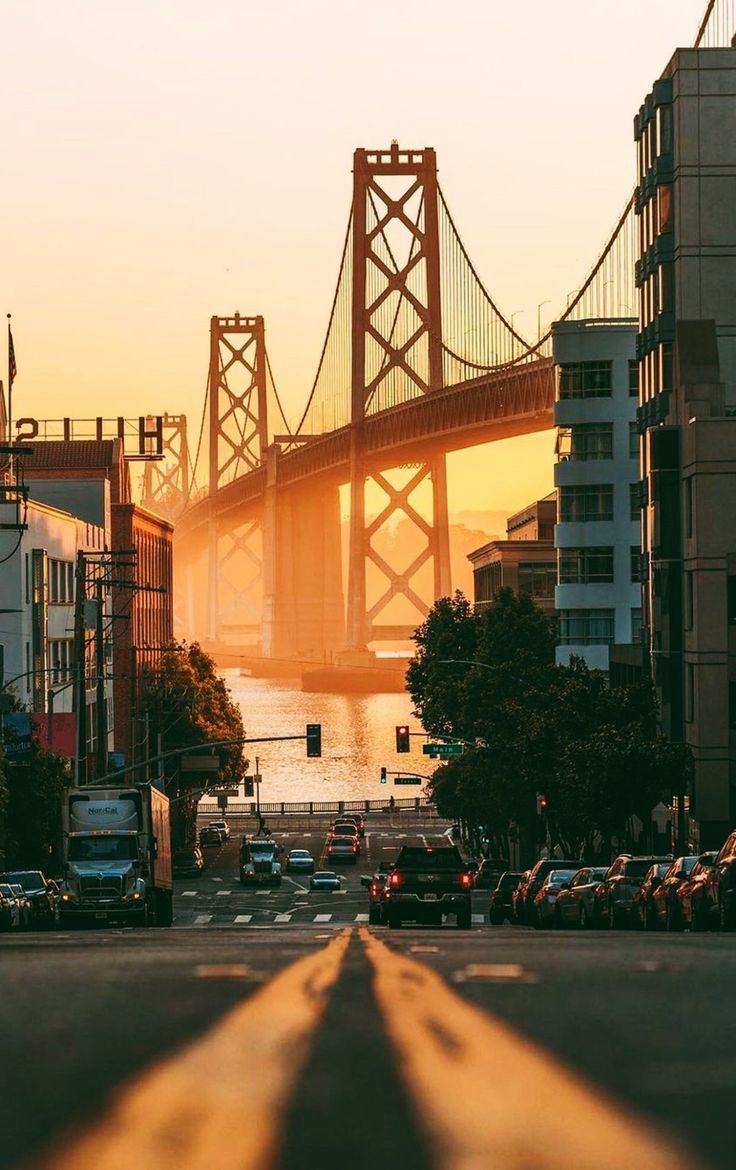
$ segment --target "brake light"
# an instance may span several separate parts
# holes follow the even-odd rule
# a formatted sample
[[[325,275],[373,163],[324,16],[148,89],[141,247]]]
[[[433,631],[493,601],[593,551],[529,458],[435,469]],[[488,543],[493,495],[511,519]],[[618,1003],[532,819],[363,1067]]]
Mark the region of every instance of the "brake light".
[[[375,882],[371,884],[370,891],[372,895],[376,895],[378,892],[378,886]]]
[[[397,872],[392,872],[389,878],[389,885],[395,888],[399,886],[402,880],[401,875]]]
[[[473,881],[472,874],[468,873],[462,873],[460,880],[461,887],[466,889],[472,887]]]

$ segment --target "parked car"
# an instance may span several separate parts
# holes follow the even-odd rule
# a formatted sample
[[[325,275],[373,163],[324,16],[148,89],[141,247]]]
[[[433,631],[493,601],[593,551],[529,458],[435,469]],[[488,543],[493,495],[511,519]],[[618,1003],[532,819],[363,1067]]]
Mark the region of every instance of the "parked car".
[[[663,878],[670,868],[670,863],[666,861],[653,864],[647,872],[640,887],[633,894],[630,915],[630,923],[633,928],[653,930],[656,924],[656,913],[653,901],[653,897]]]
[[[704,912],[704,892],[709,870],[712,866],[716,857],[716,851],[710,851],[702,854],[697,858],[686,880],[680,883],[676,891],[679,904],[679,910],[684,928],[696,931],[706,929],[706,922]]]
[[[286,872],[309,874],[314,873],[315,865],[314,859],[307,849],[293,849],[287,854],[286,865]]]
[[[224,818],[209,822],[208,821],[207,828],[215,828],[219,830],[222,836],[225,841],[229,840],[231,836],[230,826]]]
[[[717,854],[704,879],[701,910],[704,927],[730,931],[736,929],[736,830],[729,836]]]
[[[333,871],[317,871],[311,876],[310,883],[310,889],[320,891],[332,891],[341,889],[342,878]]]
[[[219,827],[212,825],[207,825],[202,828],[199,833],[199,845],[203,847],[212,845],[217,846],[221,845],[224,841],[224,837]]]
[[[31,903],[33,927],[50,929],[58,925],[59,915],[58,905],[59,897],[59,890],[55,881],[48,879],[41,870],[19,870],[0,873],[0,883],[20,885]]]
[[[517,921],[524,923],[534,923],[534,902],[537,894],[547,875],[555,869],[567,869],[575,873],[579,867],[579,861],[568,859],[544,859],[537,862],[530,872],[516,905],[516,911]]]
[[[697,856],[682,856],[673,861],[652,894],[652,905],[654,912],[652,921],[654,929],[663,927],[670,931],[676,931],[684,929],[677,892],[678,887],[687,879],[697,860]]]
[[[555,906],[555,924],[559,927],[575,927],[584,929],[590,927],[592,922],[592,911],[594,891],[606,873],[606,867],[586,867],[579,868],[568,884],[563,884],[558,894]]]
[[[482,861],[475,877],[474,888],[496,891],[500,877],[509,871],[509,859],[488,857]]]
[[[633,856],[629,854],[621,854],[613,862],[595,891],[593,903],[594,911],[594,926],[598,928],[616,929],[629,923],[631,906],[634,895],[653,864],[666,861],[671,865],[672,858],[649,856]]]
[[[25,893],[21,885],[16,883],[9,883],[9,887],[17,901],[19,909],[20,921],[20,929],[31,929],[33,922],[33,907],[30,899]]]
[[[335,836],[328,841],[325,852],[327,861],[338,862],[343,862],[356,864],[359,848],[358,840],[356,836]]]
[[[172,870],[174,878],[183,877],[198,876],[204,870],[204,858],[201,849],[195,847],[191,849],[175,851],[172,858]]]
[[[8,931],[20,929],[20,908],[16,897],[10,885],[4,883],[0,885],[0,930]]]
[[[522,872],[518,885],[512,893],[512,921],[517,923],[521,922],[523,912],[522,908],[524,895],[531,875],[531,870],[527,870]]]
[[[517,888],[522,875],[518,872],[512,871],[507,871],[500,876],[492,893],[489,914],[489,920],[491,924],[502,925],[506,919],[513,921],[513,907],[512,900],[514,892]]]
[[[577,871],[573,868],[566,869],[553,869],[545,877],[534,899],[532,923],[537,929],[554,926],[555,922],[555,908],[557,899],[563,887],[568,886]]]

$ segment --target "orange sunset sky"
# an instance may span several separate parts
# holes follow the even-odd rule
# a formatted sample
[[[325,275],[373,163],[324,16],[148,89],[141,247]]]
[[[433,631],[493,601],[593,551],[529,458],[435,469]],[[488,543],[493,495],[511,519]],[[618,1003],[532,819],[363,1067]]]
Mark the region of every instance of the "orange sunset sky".
[[[37,0],[3,6],[0,57],[3,140],[1,310],[12,313],[18,367],[14,413],[46,417],[186,412],[198,428],[207,370],[209,316],[235,312],[264,314],[273,371],[292,419],[299,415],[314,373],[326,325],[350,203],[352,152],[356,146],[436,147],[441,184],[464,242],[488,289],[526,337],[536,336],[539,302],[543,329],[588,271],[634,184],[633,115],[676,47],[693,41],[706,0],[525,0],[392,0],[295,0],[195,2],[191,0]],[[450,508],[514,509],[552,488],[553,436],[547,433],[453,456],[450,462]]]

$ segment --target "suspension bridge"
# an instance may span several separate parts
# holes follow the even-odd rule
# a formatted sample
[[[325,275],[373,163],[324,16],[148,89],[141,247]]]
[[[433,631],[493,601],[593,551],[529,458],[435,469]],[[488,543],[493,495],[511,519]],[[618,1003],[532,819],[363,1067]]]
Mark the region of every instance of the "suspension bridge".
[[[438,182],[434,149],[403,149],[394,141],[388,149],[354,151],[352,202],[329,319],[318,366],[299,424],[289,428],[270,366],[263,316],[235,315],[211,318],[208,383],[196,451],[192,457],[183,416],[164,416],[166,461],[146,467],[143,503],[176,519],[176,569],[182,625],[213,649],[276,659],[365,662],[368,648],[407,639],[436,598],[451,592],[446,455],[459,449],[550,428],[554,393],[550,332],[532,342],[515,329],[484,286],[458,230]],[[579,290],[556,315],[555,320],[606,319],[635,316],[637,228],[633,193]],[[729,46],[736,24],[736,0],[710,0],[694,47]],[[414,526],[411,550],[388,557],[376,536],[401,514]],[[339,489],[349,487],[350,516],[344,557]],[[383,503],[371,516],[366,509],[367,484]],[[207,488],[195,488],[206,461]]]

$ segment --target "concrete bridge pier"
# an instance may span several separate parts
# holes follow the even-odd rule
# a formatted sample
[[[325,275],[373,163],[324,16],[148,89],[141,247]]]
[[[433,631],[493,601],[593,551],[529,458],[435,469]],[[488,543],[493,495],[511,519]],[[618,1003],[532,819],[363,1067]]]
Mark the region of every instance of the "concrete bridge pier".
[[[276,488],[277,477],[269,464],[264,515],[264,591],[263,654],[273,658],[295,658],[319,662],[332,661],[345,642],[344,598],[342,583],[339,483],[323,482],[313,485],[302,483],[292,488]]]

